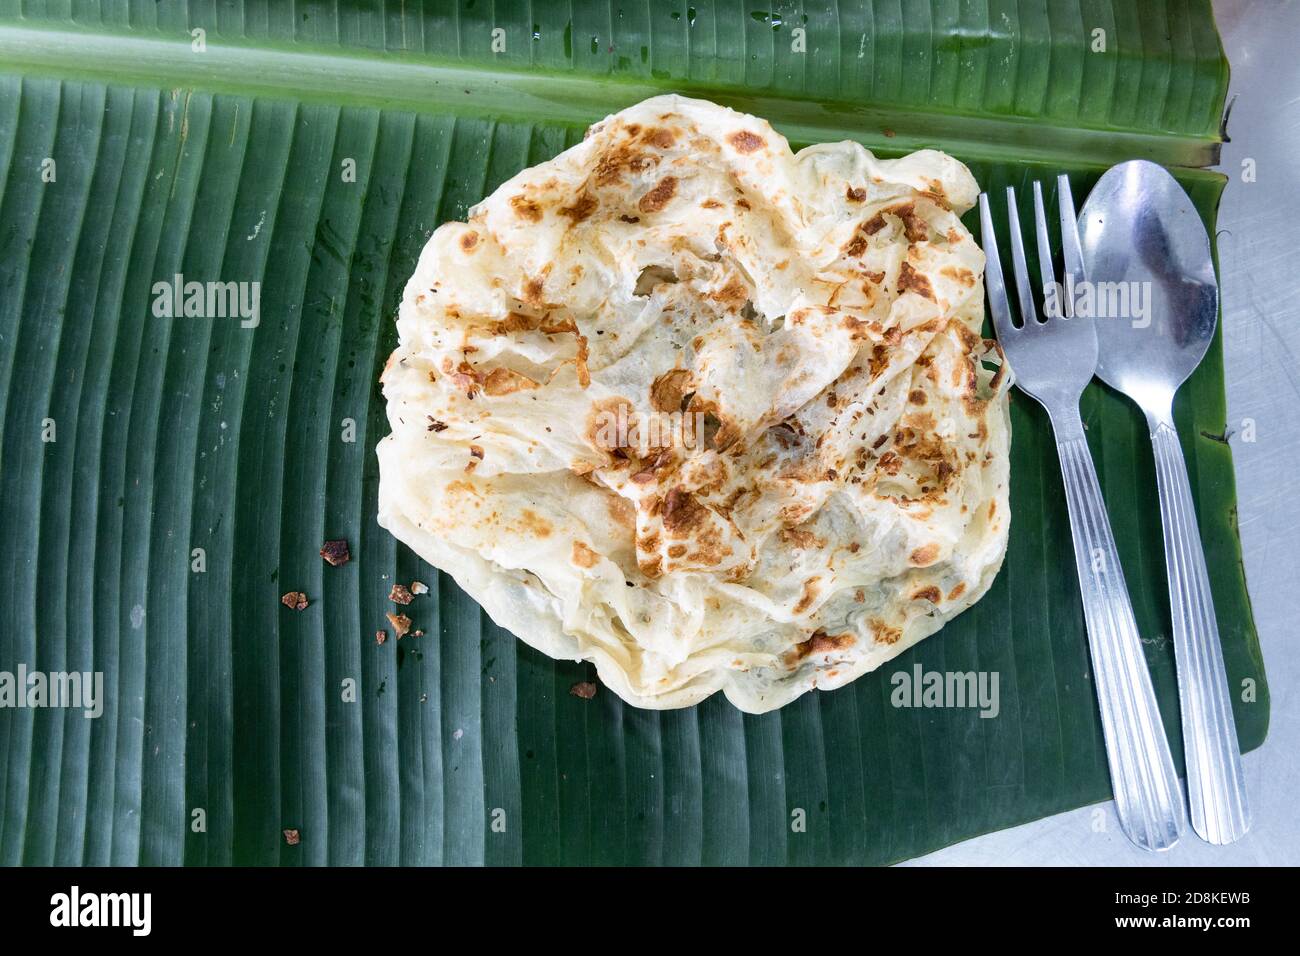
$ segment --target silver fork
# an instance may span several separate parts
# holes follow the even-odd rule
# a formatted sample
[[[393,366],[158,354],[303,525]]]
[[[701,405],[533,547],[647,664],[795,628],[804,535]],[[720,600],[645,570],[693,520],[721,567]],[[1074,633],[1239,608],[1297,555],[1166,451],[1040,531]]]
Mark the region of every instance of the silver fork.
[[[1133,843],[1148,850],[1168,849],[1177,842],[1186,824],[1186,811],[1152,687],[1124,577],[1079,412],[1079,398],[1094,373],[1099,347],[1091,318],[1065,317],[1074,311],[1059,295],[1044,298],[1058,305],[1040,322],[1030,283],[1014,190],[1007,188],[1008,222],[1022,327],[1013,325],[987,195],[980,195],[981,234],[987,258],[986,283],[993,324],[1018,386],[1045,407],[1052,423],[1065,486],[1074,550],[1112,785],[1120,824]],[[1058,177],[1059,207],[1066,289],[1079,288],[1085,279],[1074,205],[1067,176]],[[1040,183],[1033,183],[1033,192],[1040,270],[1045,289],[1057,289]]]

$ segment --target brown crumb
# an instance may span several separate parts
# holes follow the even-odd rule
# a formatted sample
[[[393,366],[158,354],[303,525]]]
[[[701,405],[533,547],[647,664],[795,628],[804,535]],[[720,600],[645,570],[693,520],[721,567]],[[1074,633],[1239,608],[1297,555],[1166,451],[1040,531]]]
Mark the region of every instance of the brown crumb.
[[[381,646],[386,642],[387,638],[386,630],[377,630],[375,634],[375,638],[377,646]]]
[[[282,604],[291,609],[300,611],[308,607],[309,602],[305,593],[298,591],[291,591],[284,594],[280,599]]]
[[[386,613],[387,619],[394,628],[397,639],[399,640],[408,633],[411,627],[411,619],[403,614],[395,614],[391,613]]]
[[[413,594],[406,586],[399,583],[400,584],[394,584],[390,590],[389,599],[397,604],[404,605],[409,605],[413,599]]]
[[[333,566],[340,566],[350,561],[350,553],[348,543],[345,539],[326,540],[319,552],[321,557]]]
[[[583,681],[574,683],[569,690],[570,695],[586,700],[590,700],[596,695],[598,687],[597,683]]]
[[[410,590],[413,595],[422,595],[429,592],[428,586],[419,581],[413,581],[410,586]]]
[[[300,831],[295,828],[287,828],[282,831],[285,842],[288,846],[297,846],[301,841]]]
[[[440,432],[446,429],[448,426],[444,423],[430,416],[426,416],[430,424],[427,427],[427,431],[436,432]]]

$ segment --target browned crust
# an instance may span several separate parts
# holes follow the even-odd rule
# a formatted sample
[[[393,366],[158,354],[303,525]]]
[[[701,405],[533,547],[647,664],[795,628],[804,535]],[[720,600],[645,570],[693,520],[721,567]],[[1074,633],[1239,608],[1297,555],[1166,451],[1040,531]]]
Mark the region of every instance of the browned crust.
[[[906,292],[910,291],[933,301],[935,297],[929,279],[918,272],[908,262],[902,262],[898,282],[898,291],[900,295]]]
[[[933,564],[938,559],[940,552],[940,546],[936,543],[930,543],[913,550],[909,556],[909,563],[918,567],[926,567]]]
[[[579,541],[573,541],[571,559],[574,565],[584,568],[591,568],[598,562],[600,555],[584,543]]]
[[[535,223],[540,222],[543,216],[543,210],[539,203],[521,194],[510,198],[510,205],[516,216],[527,221]]]
[[[521,391],[539,388],[538,383],[520,373],[504,367],[498,367],[490,371],[483,379],[483,390],[486,395],[496,397],[512,394]]]
[[[664,500],[662,518],[664,527],[673,537],[685,537],[700,528],[708,522],[708,509],[697,501],[693,495],[682,486],[676,486],[668,492]]]
[[[691,389],[693,380],[692,372],[687,369],[677,368],[664,373],[657,377],[650,386],[650,404],[655,410],[665,412],[680,412],[683,399]]]
[[[559,209],[559,214],[569,219],[572,225],[576,225],[588,219],[599,206],[598,200],[589,193],[585,192],[578,196],[572,204]]]
[[[903,224],[906,238],[911,243],[929,240],[928,224],[925,219],[916,212],[915,204],[910,202],[886,208],[884,213],[896,216]]]
[[[744,154],[751,154],[766,145],[765,140],[756,134],[746,130],[734,132],[727,137],[728,143],[738,152]]]
[[[891,645],[896,643],[902,638],[902,632],[900,628],[889,625],[877,618],[872,618],[867,622],[872,633],[875,644]]]
[[[675,195],[678,183],[677,179],[672,176],[665,176],[657,185],[641,197],[638,203],[638,210],[643,213],[653,213],[662,210]]]
[[[856,636],[848,631],[832,635],[819,628],[807,639],[795,645],[785,656],[786,666],[793,666],[809,656],[824,654],[845,650],[856,643]]]
[[[794,615],[802,614],[810,608],[820,592],[820,577],[813,577],[803,582],[800,598],[793,608]]]

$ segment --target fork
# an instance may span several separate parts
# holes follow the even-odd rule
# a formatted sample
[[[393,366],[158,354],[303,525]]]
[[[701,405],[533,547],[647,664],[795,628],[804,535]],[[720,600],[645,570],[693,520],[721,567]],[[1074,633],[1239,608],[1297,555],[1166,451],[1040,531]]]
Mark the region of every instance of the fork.
[[[1147,850],[1167,850],[1177,842],[1186,824],[1186,812],[1148,671],[1122,569],[1079,412],[1080,395],[1094,374],[1099,349],[1092,318],[1077,316],[1066,296],[1049,296],[1046,290],[1057,289],[1040,182],[1032,183],[1038,253],[1045,298],[1047,318],[1039,319],[1030,283],[1014,189],[1007,188],[1008,226],[1022,326],[1013,325],[987,194],[980,194],[981,235],[986,256],[986,284],[993,325],[1018,386],[1045,407],[1053,428],[1064,481],[1075,557],[1109,768],[1119,821],[1134,844]],[[1072,194],[1066,175],[1057,177],[1065,290],[1080,289],[1086,280]]]

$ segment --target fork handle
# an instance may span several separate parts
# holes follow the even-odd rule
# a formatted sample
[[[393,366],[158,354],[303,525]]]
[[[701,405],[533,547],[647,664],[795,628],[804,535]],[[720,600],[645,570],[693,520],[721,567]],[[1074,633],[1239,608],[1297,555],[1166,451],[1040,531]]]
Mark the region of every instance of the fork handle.
[[[1250,818],[1242,764],[1207,570],[1183,455],[1175,428],[1162,421],[1151,432],[1157,475],[1180,696],[1192,828],[1211,844],[1228,844],[1242,837],[1249,828]]]
[[[1067,416],[1053,416],[1070,520],[1074,550],[1111,779],[1120,825],[1135,844],[1150,851],[1170,848],[1177,842],[1186,823],[1186,814],[1165,731],[1160,716],[1117,551],[1089,448],[1075,407]]]

